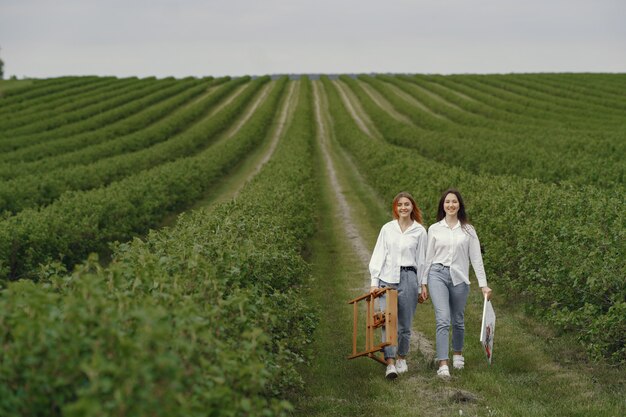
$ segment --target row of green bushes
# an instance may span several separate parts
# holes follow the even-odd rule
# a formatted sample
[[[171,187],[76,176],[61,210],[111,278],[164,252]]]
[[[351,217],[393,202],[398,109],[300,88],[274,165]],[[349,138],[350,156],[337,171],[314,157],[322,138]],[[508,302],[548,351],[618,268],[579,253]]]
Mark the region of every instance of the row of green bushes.
[[[620,74],[603,74],[601,78],[587,81],[585,88],[574,88],[567,82],[571,77],[563,73],[557,82],[556,78],[549,81],[543,78],[541,73],[534,76],[509,75],[488,76],[482,75],[471,75],[463,78],[468,80],[479,81],[479,88],[488,84],[503,86],[510,90],[541,101],[547,100],[579,111],[581,116],[592,112],[603,117],[614,118],[619,117],[626,108],[623,98],[615,94],[616,90],[609,94],[603,93],[599,95],[596,86],[598,81],[613,79],[619,80]],[[453,75],[452,80],[459,77]]]
[[[109,141],[96,148],[103,155],[96,155],[96,161],[90,164],[65,167],[39,174],[22,176],[0,184],[0,210],[14,214],[26,208],[48,205],[64,193],[71,190],[88,190],[103,186],[166,162],[194,154],[207,146],[223,131],[234,122],[241,112],[268,79],[257,79],[249,85],[247,89],[222,110],[213,116],[207,115],[227,93],[241,83],[235,80],[214,94],[207,97],[195,105],[189,107],[175,118],[142,130],[121,141]],[[106,157],[109,153],[114,156]]]
[[[136,112],[142,109],[138,106],[132,107],[133,100],[138,100],[145,96],[175,83],[175,79],[154,80],[143,79],[132,81],[139,84],[139,88],[131,88],[127,91],[109,98],[109,99],[66,114],[61,114],[49,119],[37,119],[28,125],[5,131],[0,135],[0,150],[7,151],[15,149],[45,140],[48,140],[96,128],[109,121],[115,121],[127,116],[129,111]],[[123,106],[126,114],[120,110]]]
[[[49,102],[38,104],[36,100],[28,101],[31,105],[27,108],[0,116],[0,131],[10,133],[12,129],[17,129],[31,123],[36,123],[46,119],[50,119],[66,113],[76,111],[88,106],[116,96],[123,92],[128,88],[136,88],[138,83],[136,78],[119,79],[111,79],[104,82],[89,84],[77,91],[60,99]]]
[[[75,98],[80,103],[83,98],[91,96],[94,92],[107,90],[110,88],[117,88],[121,83],[122,87],[129,79],[118,79],[111,77],[101,79],[99,82],[86,84],[79,89],[74,89],[70,88],[62,93],[57,93],[55,98],[52,100],[47,96],[22,101],[21,105],[11,111],[7,111],[5,107],[12,107],[10,105],[2,108],[0,112],[0,128],[12,127],[20,124],[19,119],[27,120],[32,114],[38,113],[51,114],[61,108],[70,109],[80,107],[80,105],[72,106]],[[3,99],[2,103],[6,104]]]
[[[155,226],[167,215],[183,208],[200,198],[216,180],[220,178],[265,138],[279,99],[283,91],[286,80],[282,80],[272,89],[267,98],[237,134],[227,140],[219,142],[192,157],[182,158],[166,163],[113,183],[106,187],[83,192],[67,192],[52,204],[40,210],[27,209],[0,223],[0,278],[14,279],[33,275],[39,264],[56,259],[62,260],[68,267],[80,261],[91,251],[105,251],[109,242],[126,240]],[[232,123],[228,120],[223,120],[223,129]],[[268,79],[255,81],[261,83],[269,81]],[[234,111],[231,120],[238,115]]]
[[[315,321],[313,313],[300,294],[310,270],[300,255],[313,231],[316,187],[313,181],[312,150],[313,129],[309,82],[303,81],[295,117],[269,163],[235,200],[210,211],[199,211],[182,216],[174,228],[151,233],[147,238],[119,246],[114,261],[104,270],[92,258],[70,275],[55,272],[54,266],[47,267],[48,279],[37,284],[23,280],[9,285],[0,295],[0,394],[0,415],[63,416],[276,416],[285,416],[292,406],[280,398],[303,383],[295,368],[303,362]]]
[[[588,95],[596,95],[602,97],[607,96],[620,99],[622,96],[621,91],[626,85],[626,79],[623,74],[611,73],[576,73],[568,74],[564,78],[563,74],[555,73],[543,73],[541,74],[533,74],[533,78],[538,81],[555,85],[556,82],[561,89],[574,90],[581,94]],[[529,75],[520,76],[522,79],[528,77]]]
[[[387,82],[393,83],[408,92],[434,111],[459,124],[510,133],[519,134],[521,128],[536,135],[547,132],[551,134],[562,134],[565,129],[589,127],[589,123],[595,123],[597,119],[589,118],[582,118],[580,112],[576,114],[568,114],[567,110],[546,101],[535,100],[519,94],[513,94],[501,88],[486,86],[479,90],[474,90],[468,87],[472,80],[452,82],[447,78],[419,76],[401,76],[395,77],[385,76],[380,78]],[[444,99],[442,103],[432,99],[429,95]],[[459,90],[463,91],[462,96],[458,94]],[[434,82],[438,80],[446,81]]]
[[[494,128],[465,126],[445,119],[438,119],[436,125],[430,125],[428,129],[419,127],[420,123],[436,118],[409,102],[396,95],[382,82],[371,77],[361,78],[384,95],[397,111],[412,119],[415,126],[394,119],[373,102],[356,81],[343,76],[344,81],[349,84],[373,120],[387,132],[386,139],[395,144],[416,149],[423,155],[444,163],[461,166],[470,172],[520,176],[526,178],[537,178],[545,182],[571,181],[578,184],[590,184],[610,188],[622,188],[626,168],[621,161],[626,155],[626,144],[620,144],[612,140],[603,140],[603,134],[593,134],[569,130],[565,133],[549,130],[537,132],[523,126],[516,126],[517,133]],[[598,160],[603,160],[599,167]]]
[[[26,147],[0,156],[0,177],[5,178],[12,178],[21,175],[49,170],[49,167],[40,168],[40,171],[36,171],[40,164],[45,164],[44,160],[53,160],[59,155],[77,151],[107,141],[117,140],[136,131],[144,129],[156,122],[167,117],[179,107],[206,91],[208,86],[220,80],[214,80],[198,81],[191,79],[178,82],[170,87],[163,89],[143,98],[144,108],[138,112],[120,120],[103,126],[94,130],[49,141]],[[63,166],[66,164],[60,163],[56,166]],[[55,167],[54,162],[50,166]],[[10,170],[9,167],[16,167]]]
[[[35,80],[22,87],[17,87],[3,93],[2,98],[3,105],[0,109],[0,114],[11,113],[28,108],[36,99],[38,104],[54,101],[58,99],[63,99],[69,95],[75,94],[90,84],[96,84],[109,81],[115,77],[83,76],[85,77],[63,77],[39,80]]]
[[[594,107],[588,104],[588,97],[578,95],[576,100],[567,100],[569,105],[575,104],[576,108],[571,109],[550,102],[558,96],[533,91],[538,97],[528,97],[533,94],[524,88],[517,89],[513,82],[538,79],[538,75],[526,76],[473,76],[457,77],[425,76],[403,77],[403,79],[429,88],[446,85],[448,89],[455,88],[474,101],[462,100],[464,108],[483,115],[487,121],[496,117],[495,112],[504,109],[512,120],[520,119],[520,127],[513,135],[498,136],[497,141],[510,141],[512,149],[518,148],[517,155],[525,158],[551,177],[553,181],[569,180],[579,184],[590,184],[608,188],[624,187],[624,166],[621,162],[626,156],[626,142],[622,139],[626,133],[626,122],[620,112],[610,112],[603,106]],[[541,119],[552,123],[557,127],[549,128],[538,125]],[[525,121],[524,116],[532,113],[534,118]],[[604,79],[615,79],[617,75],[605,75]],[[564,83],[570,78],[564,76],[559,83]],[[589,87],[596,86],[599,81],[595,80]],[[497,83],[501,79],[506,79],[507,83]],[[488,88],[492,84],[497,84],[497,88]],[[499,167],[490,171],[497,174]],[[454,95],[455,90],[447,90]],[[509,95],[508,90],[515,91]],[[611,94],[603,93],[605,97]],[[527,152],[534,158],[529,158]]]
[[[608,112],[603,107],[595,108],[586,102],[584,96],[574,102],[578,107],[572,108],[554,103],[549,100],[557,97],[543,93],[539,98],[526,96],[524,89],[509,91],[516,88],[511,82],[497,83],[498,78],[483,77],[402,76],[400,77],[383,77],[387,81],[395,81],[405,85],[419,86],[445,98],[475,116],[481,117],[487,128],[491,127],[494,122],[505,121],[515,126],[511,133],[522,134],[520,139],[525,140],[523,133],[551,138],[556,136],[560,140],[567,140],[568,136],[590,135],[589,138],[596,139],[595,135],[618,144],[620,132],[623,132],[626,125],[620,114]],[[560,141],[548,140],[544,144],[548,147],[558,146]],[[439,109],[446,108],[441,105]]]
[[[365,137],[342,104],[335,86],[327,79],[323,80],[328,97],[337,140],[352,156],[373,188],[389,201],[397,191],[403,189],[413,192],[426,215],[427,222],[433,222],[439,193],[451,186],[461,189],[486,251],[485,262],[489,280],[514,300],[523,300],[542,320],[558,328],[572,331],[594,357],[604,357],[615,363],[626,363],[625,337],[626,333],[626,265],[623,261],[626,245],[626,214],[624,210],[624,195],[611,193],[595,188],[548,184],[510,176],[477,175],[450,164],[443,164],[424,157],[414,150],[395,146]],[[378,125],[384,135],[389,134],[387,127]]]
[[[478,104],[486,104],[498,112],[504,111],[513,116],[519,116],[525,114],[532,114],[536,119],[553,118],[557,117],[568,122],[561,127],[566,127],[570,124],[578,127],[581,121],[586,125],[600,128],[607,123],[612,124],[619,123],[619,113],[613,108],[597,105],[589,101],[589,97],[581,96],[575,98],[564,98],[560,95],[561,90],[533,82],[533,77],[528,78],[516,77],[493,77],[469,76],[412,76],[412,81],[419,80],[436,84],[456,91],[473,100]]]

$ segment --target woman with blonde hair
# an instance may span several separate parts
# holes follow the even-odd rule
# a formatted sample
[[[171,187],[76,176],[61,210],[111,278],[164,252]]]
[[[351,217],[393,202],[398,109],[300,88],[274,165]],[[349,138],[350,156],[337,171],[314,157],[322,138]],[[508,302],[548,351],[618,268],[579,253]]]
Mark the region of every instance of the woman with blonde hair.
[[[427,298],[426,288],[420,280],[423,275],[427,241],[427,235],[426,230],[422,224],[422,214],[413,197],[408,192],[401,192],[394,198],[392,206],[393,220],[385,224],[381,229],[370,261],[369,268],[371,276],[371,291],[381,288],[389,287],[398,290],[398,346],[388,346],[384,348],[384,355],[387,365],[385,376],[389,379],[394,379],[400,374],[408,371],[406,356],[408,352],[413,318],[420,294],[420,286],[423,300]],[[381,311],[385,309],[386,301],[383,296],[380,303]],[[383,341],[385,336],[383,327]]]

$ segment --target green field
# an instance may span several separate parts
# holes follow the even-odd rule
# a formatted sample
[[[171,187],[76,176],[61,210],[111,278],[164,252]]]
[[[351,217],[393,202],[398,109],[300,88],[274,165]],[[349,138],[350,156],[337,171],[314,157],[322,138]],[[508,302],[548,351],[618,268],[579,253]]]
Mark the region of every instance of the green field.
[[[0,415],[188,415],[345,415],[616,416],[625,415],[626,372],[626,187],[626,74],[560,74],[454,75],[386,75],[311,79],[282,77],[164,78],[69,77],[0,83]],[[448,187],[460,188],[484,248],[485,265],[499,319],[493,366],[487,366],[477,341],[481,300],[474,287],[467,307],[467,368],[447,382],[438,381],[427,347],[435,338],[431,303],[419,306],[414,329],[420,340],[411,353],[409,375],[389,384],[374,360],[345,360],[351,349],[351,311],[346,302],[368,286],[367,261],[380,226],[390,218],[389,202],[401,190],[411,191],[424,212],[426,225],[433,223],[439,194]]]

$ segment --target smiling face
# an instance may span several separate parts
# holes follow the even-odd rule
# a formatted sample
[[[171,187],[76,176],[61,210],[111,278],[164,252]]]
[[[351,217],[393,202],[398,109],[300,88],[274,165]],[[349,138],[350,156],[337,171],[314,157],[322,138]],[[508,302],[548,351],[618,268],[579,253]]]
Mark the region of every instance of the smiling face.
[[[463,198],[458,190],[452,188],[443,192],[438,204],[437,215],[436,219],[439,221],[447,217],[455,217],[464,225],[469,223],[467,216]]]
[[[401,197],[396,203],[396,207],[399,218],[405,220],[411,218],[411,214],[413,210],[413,205],[409,199],[405,197]]]
[[[456,217],[459,209],[460,205],[459,201],[457,197],[454,193],[450,193],[445,196],[443,203],[443,207],[446,215],[452,217]]]
[[[392,210],[393,218],[397,220],[403,220],[401,221],[412,220],[418,222],[419,224],[423,224],[422,213],[414,199],[408,192],[400,192],[395,196],[391,206]]]

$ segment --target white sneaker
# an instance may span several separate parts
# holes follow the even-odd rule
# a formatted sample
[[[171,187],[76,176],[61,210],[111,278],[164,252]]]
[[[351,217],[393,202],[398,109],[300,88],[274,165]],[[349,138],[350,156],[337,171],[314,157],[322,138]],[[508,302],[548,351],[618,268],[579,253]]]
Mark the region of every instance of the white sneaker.
[[[454,369],[456,369],[460,370],[464,368],[464,357],[461,355],[453,355],[453,365]]]
[[[404,373],[408,371],[408,366],[405,359],[398,359],[396,362],[395,366],[396,366],[397,373],[400,374]]]
[[[447,365],[443,365],[441,366],[440,366],[437,372],[437,375],[439,378],[446,379],[450,378],[449,368]]]
[[[388,365],[387,366],[385,376],[387,379],[391,380],[395,379],[398,375],[397,369],[396,369],[395,365],[391,364],[390,364]]]

